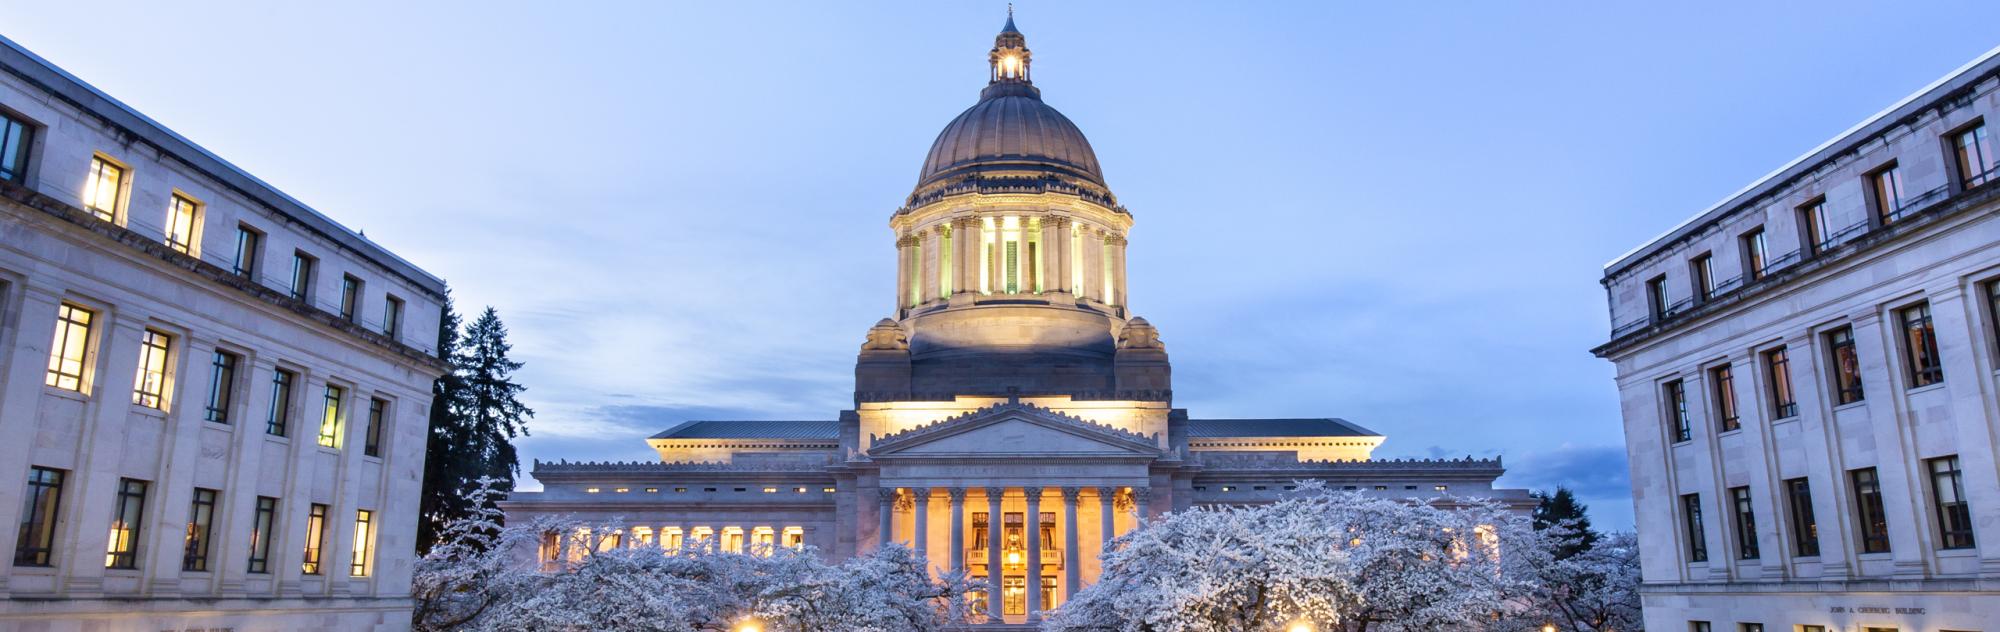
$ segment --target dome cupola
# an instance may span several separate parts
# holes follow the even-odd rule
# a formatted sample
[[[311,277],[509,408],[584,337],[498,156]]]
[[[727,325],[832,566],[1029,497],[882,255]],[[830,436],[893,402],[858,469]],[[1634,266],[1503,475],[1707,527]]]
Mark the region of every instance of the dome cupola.
[[[1032,52],[1027,48],[1024,35],[1015,27],[1011,13],[989,54],[989,84],[982,90],[980,101],[953,119],[936,138],[923,164],[915,195],[920,196],[932,188],[976,177],[992,177],[1059,180],[1071,186],[1081,186],[1108,198],[1108,193],[1097,158],[1084,134],[1068,118],[1042,101],[1040,91],[1032,82]]]

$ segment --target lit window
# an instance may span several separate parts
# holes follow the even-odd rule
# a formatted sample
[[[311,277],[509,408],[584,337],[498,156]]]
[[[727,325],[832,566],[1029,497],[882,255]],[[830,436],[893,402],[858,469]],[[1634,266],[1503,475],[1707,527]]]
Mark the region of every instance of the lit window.
[[[359,279],[351,275],[343,275],[342,284],[342,292],[340,302],[340,316],[344,321],[355,322],[358,316],[361,301],[363,282]]]
[[[195,488],[193,495],[192,502],[184,536],[182,570],[187,571],[207,571],[217,492],[211,489]]]
[[[238,362],[237,356],[217,349],[212,356],[211,367],[211,382],[204,414],[207,421],[229,424],[229,413],[232,403],[236,369]]]
[[[394,296],[387,296],[386,299],[382,333],[392,339],[398,339],[400,331],[404,308],[404,300]]]
[[[800,494],[807,493],[807,487],[795,487],[795,492]]]
[[[246,278],[254,279],[257,260],[260,252],[261,233],[244,226],[239,226],[237,236],[235,255],[232,271],[236,275]]]
[[[1744,277],[1750,280],[1758,280],[1764,278],[1767,273],[1768,257],[1764,229],[1760,226],[1741,236],[1740,241],[1743,257]]]
[[[120,480],[107,542],[106,568],[119,569],[133,569],[137,567],[138,550],[144,519],[143,513],[148,485],[146,481],[125,478]]]
[[[248,560],[247,572],[261,574],[268,573],[268,566],[277,506],[277,498],[259,496],[257,500],[251,536],[251,551]]]
[[[171,345],[171,336],[148,328],[142,332],[139,362],[136,373],[133,404],[163,411],[166,407],[165,395],[168,379],[168,358]]]
[[[584,490],[587,493],[600,493],[601,489],[596,487],[591,487]]]
[[[305,540],[301,567],[303,574],[314,575],[321,575],[322,553],[328,509],[327,504],[311,504],[306,525]]]
[[[322,422],[318,429],[317,444],[324,447],[338,447],[339,443],[340,422],[343,416],[342,406],[344,398],[344,389],[330,385],[325,390]]]
[[[1759,555],[1753,503],[1748,487],[1737,487],[1729,490],[1734,508],[1738,555],[1739,559],[1757,559]]]
[[[659,488],[652,488],[650,487],[643,490],[647,493],[657,493],[659,490]]]
[[[1795,553],[1801,557],[1811,557],[1820,555],[1819,543],[1816,520],[1813,509],[1809,481],[1805,478],[1798,478],[1785,481],[1791,520],[1791,530]]]
[[[1868,175],[1871,198],[1879,222],[1883,225],[1891,224],[1900,218],[1905,200],[1903,193],[1903,185],[1898,166],[1893,164]]]
[[[744,534],[741,528],[737,527],[726,527],[723,531],[721,545],[723,551],[733,553],[742,553],[744,550]]]
[[[1443,492],[1448,490],[1448,486],[1444,485],[1434,485],[1434,491]]]
[[[165,244],[182,254],[195,255],[194,247],[195,233],[198,225],[199,205],[190,199],[179,194],[173,194],[171,198]]]
[[[369,575],[371,555],[373,542],[372,517],[372,512],[368,510],[358,510],[353,540],[353,550],[350,571],[350,576],[363,577]]]
[[[1827,340],[1835,385],[1836,403],[1842,405],[1862,401],[1864,396],[1855,342],[1852,333],[1851,327],[1842,327],[1827,333]]]
[[[1943,382],[1941,360],[1928,303],[1920,303],[1904,309],[1900,313],[1903,327],[1909,379],[1912,387],[1921,387]]]
[[[1808,252],[1816,255],[1830,246],[1833,234],[1830,225],[1824,198],[1821,198],[1799,208],[1802,228],[1804,228],[1805,246]]]
[[[1664,412],[1670,424],[1674,442],[1684,442],[1692,439],[1691,425],[1688,413],[1683,382],[1678,379],[1664,383],[1662,389],[1665,407]]]
[[[28,476],[26,493],[23,498],[20,528],[13,562],[15,566],[29,566],[44,567],[52,565],[56,524],[65,472],[61,470],[32,466]]]
[[[371,398],[367,421],[368,425],[365,435],[364,455],[368,456],[379,457],[383,432],[387,424],[386,413],[388,402],[379,398]]]
[[[1855,507],[1858,514],[1862,553],[1885,553],[1890,551],[1890,543],[1887,531],[1886,515],[1879,480],[1875,468],[1866,468],[1849,471],[1855,498]]]
[[[826,487],[822,489],[822,493],[834,493],[838,490],[834,487]]]
[[[1963,490],[1959,458],[1954,455],[1932,459],[1927,462],[1932,479],[1933,502],[1940,532],[1940,547],[1946,549],[1961,549],[1974,547],[1973,527],[1968,503]]]
[[[776,548],[776,532],[770,527],[757,527],[752,530],[751,553],[762,556],[770,556]]]
[[[295,251],[290,288],[291,295],[294,299],[305,301],[309,299],[313,275],[316,259],[300,251]]]
[[[1710,374],[1715,396],[1719,432],[1726,432],[1740,429],[1740,420],[1737,407],[1732,368],[1729,364],[1712,368]]]
[[[83,197],[84,207],[99,219],[106,221],[115,221],[119,208],[119,199],[124,179],[125,169],[101,157],[93,157]]]
[[[296,380],[296,374],[279,368],[274,373],[271,385],[271,401],[267,417],[267,434],[283,437],[287,435],[293,387]]]
[[[795,549],[803,548],[804,544],[804,532],[802,527],[793,526],[784,528],[782,543],[784,547]]]
[[[58,314],[46,380],[47,385],[70,391],[83,392],[87,352],[95,313],[68,303],[61,303],[58,309]]]
[[[1996,169],[2000,169],[2000,156],[1996,156],[1982,122],[1972,128],[1954,135],[1953,142],[1957,166],[1962,187],[1968,189],[1983,184],[1994,177]]]
[[[28,152],[32,143],[34,128],[25,122],[0,111],[0,179],[18,183],[25,183],[28,160]]]
[[[778,488],[772,487],[767,487],[763,488],[763,493],[776,493],[778,490]]]
[[[615,488],[614,491],[616,493],[628,493],[630,488]]]
[[[1690,562],[1705,562],[1707,558],[1707,552],[1705,540],[1705,530],[1703,525],[1701,507],[1698,494],[1687,494],[1682,496],[1682,500],[1685,535],[1687,539],[1689,548],[1688,553]]]
[[[1765,352],[1764,356],[1772,395],[1773,419],[1789,418],[1797,415],[1798,409],[1789,370],[1788,354],[1786,348],[1781,347]]]

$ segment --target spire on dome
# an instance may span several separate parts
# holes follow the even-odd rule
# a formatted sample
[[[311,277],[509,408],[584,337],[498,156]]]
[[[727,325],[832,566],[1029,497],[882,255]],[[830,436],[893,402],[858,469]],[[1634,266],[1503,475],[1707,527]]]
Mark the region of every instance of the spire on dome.
[[[1016,34],[1020,34],[1013,21],[1014,9],[1012,2],[1008,3],[1008,15],[1006,23],[1001,32],[1003,34],[1011,33]]]
[[[1025,44],[1025,37],[1016,27],[1013,18],[1013,9],[1010,3],[1007,21],[1002,30],[995,38],[995,45],[989,54],[990,80],[987,90],[988,96],[1002,93],[1038,96],[1038,91],[1033,89],[1030,75],[1031,53]]]

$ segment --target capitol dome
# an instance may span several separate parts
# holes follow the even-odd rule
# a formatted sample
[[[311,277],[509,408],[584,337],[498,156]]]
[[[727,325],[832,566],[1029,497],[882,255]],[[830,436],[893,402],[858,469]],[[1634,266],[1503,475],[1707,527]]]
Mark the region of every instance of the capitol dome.
[[[1032,55],[1010,17],[989,57],[991,68],[990,84],[982,91],[980,101],[953,119],[938,135],[925,158],[917,188],[981,175],[1050,176],[1077,184],[1106,188],[1100,166],[1088,140],[1073,122],[1041,100],[1040,91],[1031,82]]]

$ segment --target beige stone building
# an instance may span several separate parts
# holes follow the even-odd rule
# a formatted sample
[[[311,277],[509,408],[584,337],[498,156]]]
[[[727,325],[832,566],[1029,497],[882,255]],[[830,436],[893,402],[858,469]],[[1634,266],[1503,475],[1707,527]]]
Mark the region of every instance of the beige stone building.
[[[891,541],[912,545],[939,571],[962,567],[988,588],[1006,622],[1023,625],[1095,579],[1104,543],[1149,516],[1189,506],[1271,502],[1304,478],[1392,497],[1489,496],[1529,506],[1525,491],[1492,488],[1502,469],[1499,460],[1371,461],[1384,436],[1339,419],[1201,419],[1173,406],[1169,359],[1157,329],[1129,311],[1125,259],[1134,217],[1112,194],[1089,143],[1076,125],[1044,102],[1031,80],[1032,55],[1010,19],[989,54],[990,80],[977,103],[946,125],[925,157],[916,188],[889,219],[897,280],[893,314],[868,331],[856,363],[855,407],[825,421],[686,421],[649,439],[661,461],[642,463],[535,463],[533,473],[545,490],[518,494],[503,505],[512,521],[550,513],[626,521],[622,545],[672,548],[700,540],[731,550],[809,544],[833,556],[848,556]]]
[[[0,630],[395,630],[409,627],[409,588],[431,383],[443,368],[433,351],[445,283],[4,38],[0,38],[0,362],[0,516],[8,562],[0,568]]]
[[[1616,364],[1643,562],[1647,630],[1843,632],[2000,631],[2000,356],[2000,184],[2000,162],[1986,115],[2000,116],[2000,50],[1994,51],[1873,116],[1608,265],[1603,278],[1614,329],[1596,353]]]

